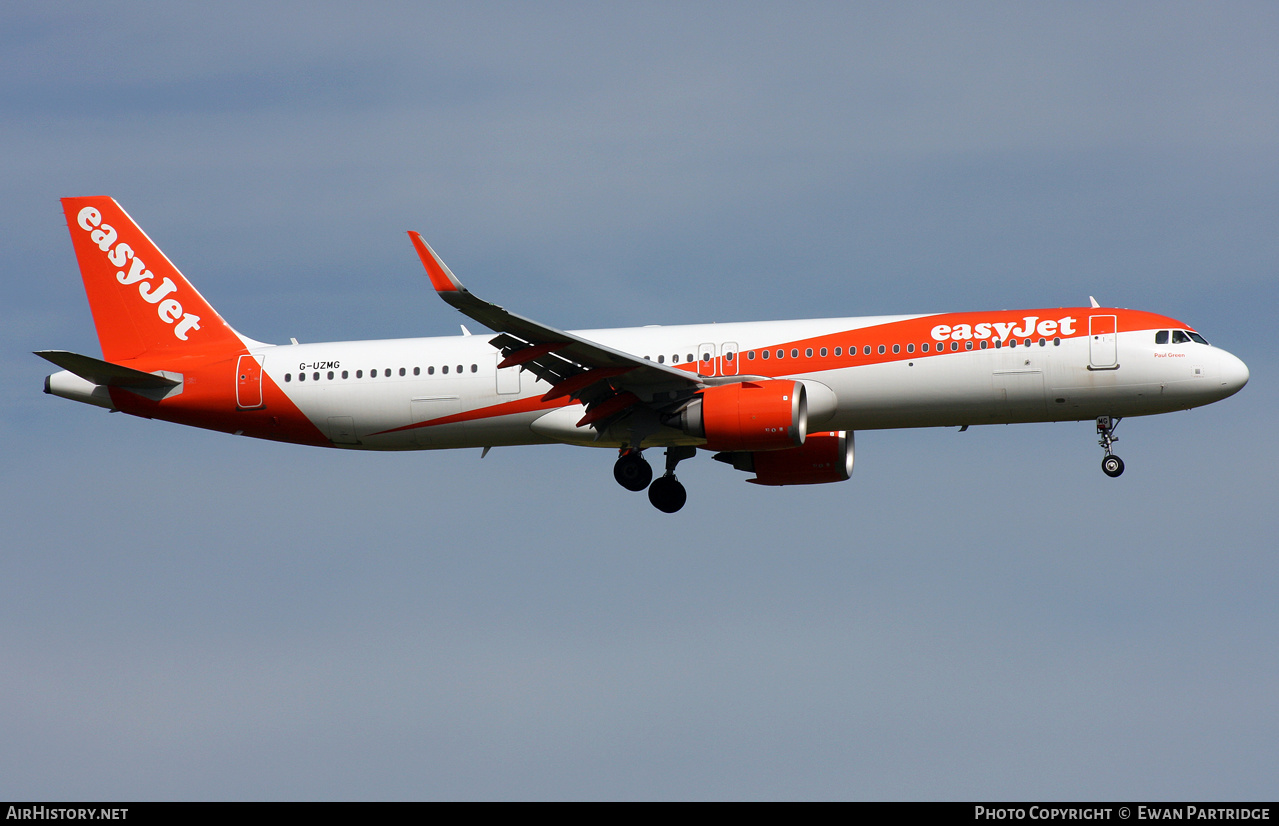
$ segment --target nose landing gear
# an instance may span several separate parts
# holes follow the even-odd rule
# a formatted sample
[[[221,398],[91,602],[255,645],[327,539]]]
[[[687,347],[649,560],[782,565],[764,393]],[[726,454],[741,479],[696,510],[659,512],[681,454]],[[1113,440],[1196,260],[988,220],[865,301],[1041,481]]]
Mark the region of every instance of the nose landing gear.
[[[1112,453],[1111,446],[1119,439],[1113,434],[1122,418],[1118,417],[1114,418],[1107,416],[1097,418],[1096,431],[1100,435],[1099,444],[1106,452],[1102,462],[1102,470],[1108,476],[1113,478],[1121,475],[1124,470],[1124,463],[1122,459]]]

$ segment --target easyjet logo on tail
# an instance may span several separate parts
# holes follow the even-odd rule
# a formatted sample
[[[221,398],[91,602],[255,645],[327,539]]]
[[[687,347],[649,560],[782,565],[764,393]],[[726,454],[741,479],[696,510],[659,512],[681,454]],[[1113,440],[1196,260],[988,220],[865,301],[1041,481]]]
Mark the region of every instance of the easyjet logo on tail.
[[[122,268],[116,272],[116,280],[123,285],[137,285],[139,294],[144,301],[155,306],[159,318],[166,323],[172,325],[175,338],[187,342],[189,330],[200,330],[200,317],[184,311],[181,302],[173,295],[179,288],[168,276],[157,284],[153,280],[154,276],[127,242],[118,242],[118,233],[111,225],[102,223],[102,216],[99,210],[87,205],[77,214],[77,222],[80,228],[90,233],[90,240],[102,250],[112,265]]]

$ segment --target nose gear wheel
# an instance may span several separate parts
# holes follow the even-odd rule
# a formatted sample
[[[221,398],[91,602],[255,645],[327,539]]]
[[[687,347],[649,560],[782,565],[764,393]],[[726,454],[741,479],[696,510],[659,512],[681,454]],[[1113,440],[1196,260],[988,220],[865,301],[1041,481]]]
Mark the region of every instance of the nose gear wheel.
[[[1105,455],[1102,461],[1102,470],[1108,476],[1114,478],[1120,476],[1124,470],[1124,463],[1122,459],[1112,453],[1112,445],[1119,440],[1113,433],[1122,419],[1118,417],[1114,418],[1107,416],[1097,418],[1097,432],[1100,437],[1098,444],[1105,450]]]

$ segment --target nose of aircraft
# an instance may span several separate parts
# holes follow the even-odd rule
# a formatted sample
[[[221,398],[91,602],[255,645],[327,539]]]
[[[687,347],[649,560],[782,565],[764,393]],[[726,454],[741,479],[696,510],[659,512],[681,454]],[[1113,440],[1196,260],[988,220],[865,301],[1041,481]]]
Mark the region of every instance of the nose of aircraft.
[[[1219,373],[1223,391],[1227,396],[1236,393],[1246,385],[1250,377],[1249,371],[1245,363],[1237,357],[1225,351],[1220,352]]]

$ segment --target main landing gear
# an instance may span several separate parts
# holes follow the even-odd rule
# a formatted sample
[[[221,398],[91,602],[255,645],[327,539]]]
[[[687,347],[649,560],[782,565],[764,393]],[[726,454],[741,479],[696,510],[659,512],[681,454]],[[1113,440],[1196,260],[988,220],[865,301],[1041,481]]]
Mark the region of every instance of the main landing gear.
[[[1121,475],[1124,470],[1124,463],[1121,458],[1113,454],[1111,448],[1113,443],[1119,441],[1114,432],[1121,420],[1121,417],[1112,418],[1107,415],[1097,418],[1096,431],[1100,435],[1099,444],[1105,451],[1105,455],[1102,461],[1102,470],[1108,476],[1113,478]]]
[[[618,483],[628,490],[637,492],[647,488],[649,501],[659,510],[666,513],[675,513],[683,507],[687,499],[686,490],[676,477],[674,472],[678,462],[696,455],[696,447],[669,447],[666,451],[666,466],[664,475],[652,482],[652,468],[642,456],[639,449],[623,448],[614,467],[614,476]]]
[[[653,474],[652,469],[639,450],[631,449],[623,449],[614,467],[614,475],[616,480],[620,485],[628,490],[636,492],[643,490],[649,486]]]

